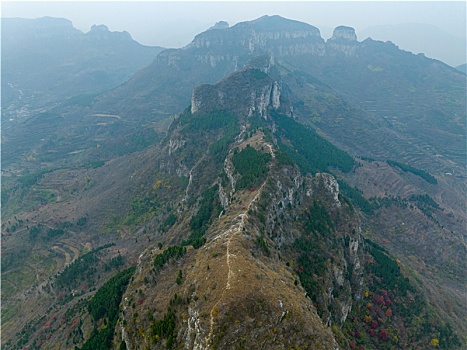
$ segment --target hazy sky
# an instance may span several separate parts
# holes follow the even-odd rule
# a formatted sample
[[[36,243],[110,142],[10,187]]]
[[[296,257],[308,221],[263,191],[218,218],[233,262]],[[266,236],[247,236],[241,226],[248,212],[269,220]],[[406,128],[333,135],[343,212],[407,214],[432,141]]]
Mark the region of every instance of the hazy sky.
[[[378,1],[353,2],[349,1],[301,1],[297,2],[263,1],[256,2],[210,1],[201,2],[197,1],[149,1],[137,2],[103,1],[99,2],[87,1],[55,1],[49,2],[29,1],[17,1],[1,1],[2,17],[12,17],[35,18],[46,16],[61,17],[71,20],[76,28],[86,33],[93,24],[106,24],[111,31],[128,31],[134,39],[143,44],[170,47],[179,47],[188,44],[195,34],[205,30],[219,20],[225,20],[231,25],[243,21],[254,19],[266,14],[271,15],[277,14],[287,18],[303,21],[318,27],[326,40],[331,34],[331,29],[339,25],[353,26],[358,32],[369,26],[385,24],[418,23],[432,24],[449,33],[460,38],[466,38],[466,2],[424,1],[407,2],[397,1],[386,2]]]

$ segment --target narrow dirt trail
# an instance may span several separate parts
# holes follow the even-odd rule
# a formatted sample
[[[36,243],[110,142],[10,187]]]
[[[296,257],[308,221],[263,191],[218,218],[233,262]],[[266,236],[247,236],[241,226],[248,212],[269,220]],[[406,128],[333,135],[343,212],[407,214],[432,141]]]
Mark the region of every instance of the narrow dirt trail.
[[[185,195],[183,199],[182,198],[182,203],[183,203],[187,202],[189,190],[192,184],[193,176],[193,172],[198,166],[204,160],[206,156],[206,152],[196,163],[190,170],[189,173],[189,181],[187,187],[185,191]]]
[[[226,248],[226,262],[228,270],[225,286],[220,297],[211,310],[210,315],[210,325],[209,332],[205,339],[207,348],[210,348],[213,335],[213,331],[215,320],[214,321],[215,315],[218,311],[218,305],[224,298],[225,292],[231,288],[232,280],[235,275],[232,267],[233,261],[236,256],[231,251],[232,242],[235,237],[242,233],[245,226],[245,222],[248,217],[248,212],[254,203],[258,200],[267,181],[267,178],[259,188],[255,196],[249,202],[245,209],[233,219],[233,222],[229,229],[214,237],[210,243],[213,243],[218,240],[227,237]],[[275,156],[272,147],[269,143],[264,142],[263,138],[261,136],[261,143],[267,146],[272,157],[275,158]]]

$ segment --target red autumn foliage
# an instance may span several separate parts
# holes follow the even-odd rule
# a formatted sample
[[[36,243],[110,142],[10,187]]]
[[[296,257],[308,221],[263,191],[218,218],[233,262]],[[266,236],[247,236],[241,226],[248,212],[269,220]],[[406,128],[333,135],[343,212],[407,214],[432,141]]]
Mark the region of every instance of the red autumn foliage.
[[[385,304],[384,297],[380,295],[374,294],[373,297],[373,301],[379,305],[382,306],[386,305]]]
[[[388,338],[388,333],[386,329],[382,329],[379,333],[378,335],[379,339],[383,340],[387,340]]]
[[[372,320],[371,327],[373,329],[379,328],[378,327],[378,322],[374,320],[373,322]]]
[[[386,315],[387,317],[391,317],[392,315],[392,311],[389,307],[386,311]]]

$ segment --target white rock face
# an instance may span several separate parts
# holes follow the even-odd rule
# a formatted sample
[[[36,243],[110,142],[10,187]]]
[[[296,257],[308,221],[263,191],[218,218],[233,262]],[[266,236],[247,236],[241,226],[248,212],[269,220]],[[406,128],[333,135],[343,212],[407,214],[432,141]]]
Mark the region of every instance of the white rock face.
[[[188,177],[190,175],[190,171],[188,169],[185,164],[179,163],[179,165],[176,170],[176,174],[180,177],[185,176],[183,177]]]
[[[351,41],[357,41],[357,37],[354,28],[343,26],[339,26],[334,29],[333,35],[331,39],[329,40],[337,40],[341,39]]]
[[[221,203],[221,204],[224,209],[228,207],[229,203],[229,197],[226,193],[219,180],[218,186],[219,184],[219,199]]]
[[[186,142],[185,140],[177,139],[172,139],[172,137],[169,141],[169,155],[170,155],[174,152],[179,148],[183,147],[184,146]]]
[[[201,328],[200,319],[198,311],[193,309],[189,306],[188,311],[189,317],[187,321],[187,324],[185,340],[185,345],[184,349],[188,350],[200,350],[208,348],[204,342],[204,333]]]
[[[273,83],[272,94],[272,106],[274,109],[278,109],[280,106],[280,92],[278,83],[276,81]]]
[[[324,185],[326,189],[331,195],[335,206],[339,207],[342,205],[341,204],[338,197],[339,193],[339,185],[336,179],[331,174],[325,173],[318,173],[317,172],[316,177],[318,180],[322,180]]]
[[[351,259],[352,259],[352,263],[354,267],[354,271],[358,271],[361,267],[360,258],[359,260],[358,253],[359,243],[358,239],[353,239],[355,238],[350,237],[349,247]]]
[[[195,95],[195,91],[194,90],[192,94],[191,105],[191,113],[193,114],[197,112],[200,108],[202,104],[202,101],[200,97]]]
[[[358,44],[357,37],[354,28],[342,26],[340,26],[334,29],[333,36],[327,41],[327,47],[333,51],[341,52],[348,57],[355,56],[357,47],[356,44]]]
[[[350,301],[347,303],[342,303],[341,306],[341,311],[342,315],[341,320],[342,324],[346,320],[348,315],[351,310],[352,306],[352,304]]]
[[[266,119],[267,115],[267,110],[270,105],[275,109],[278,109],[280,106],[280,88],[277,82],[274,80],[273,84],[264,86],[258,94],[257,91],[252,91],[250,95],[250,107],[248,113],[249,116],[252,116],[255,112]]]
[[[339,286],[343,286],[343,285],[345,281],[344,275],[344,271],[336,266],[334,265],[333,264],[333,269],[334,277],[336,281]]]
[[[356,55],[357,46],[352,44],[351,45],[347,45],[340,42],[330,42],[328,47],[335,51],[343,53],[344,55],[348,57],[352,57]]]

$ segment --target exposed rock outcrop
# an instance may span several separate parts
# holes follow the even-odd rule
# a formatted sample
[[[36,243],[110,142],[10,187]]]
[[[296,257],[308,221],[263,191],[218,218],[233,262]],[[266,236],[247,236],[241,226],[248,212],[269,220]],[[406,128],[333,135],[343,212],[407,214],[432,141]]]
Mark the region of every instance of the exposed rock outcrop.
[[[339,26],[334,29],[333,35],[326,43],[326,52],[332,55],[339,54],[343,54],[349,57],[355,55],[359,43],[356,36],[354,28],[343,26]]]
[[[216,24],[208,29],[208,30],[219,29],[224,29],[229,28],[229,23],[225,21],[218,21],[220,22],[216,22]]]
[[[345,26],[339,26],[334,29],[333,36],[329,39],[332,40],[342,40],[353,41],[357,41],[357,37],[354,28]]]
[[[250,68],[238,72],[233,74],[216,85],[211,85],[205,84],[200,86],[193,91],[191,103],[191,114],[208,112],[213,109],[224,110],[231,110],[241,115],[246,115],[251,116],[256,114],[262,117],[266,117],[268,108],[279,109],[281,105],[281,93],[280,84],[258,69]]]

